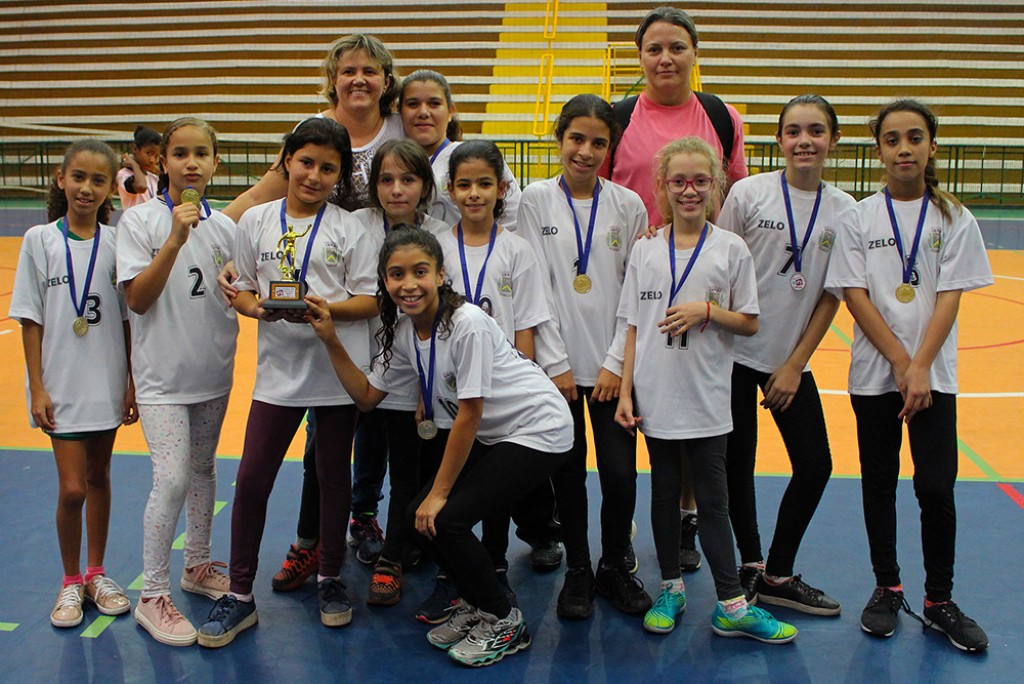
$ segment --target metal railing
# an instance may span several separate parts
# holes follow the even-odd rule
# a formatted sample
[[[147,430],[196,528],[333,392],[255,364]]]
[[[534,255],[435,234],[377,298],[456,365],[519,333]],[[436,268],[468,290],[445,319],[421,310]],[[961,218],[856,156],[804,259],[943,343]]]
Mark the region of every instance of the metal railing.
[[[940,181],[951,192],[967,203],[1024,206],[1024,145],[987,145],[979,143],[940,146],[936,159]],[[0,199],[38,195],[47,191],[52,173],[61,161],[67,141],[42,141],[38,142],[0,142]],[[220,146],[221,163],[207,193],[211,198],[230,199],[256,182],[276,159],[279,151],[278,144],[251,142],[223,142]],[[859,199],[879,189],[883,173],[872,143],[841,141],[827,163],[824,178]],[[553,140],[495,140],[522,185],[554,176],[560,172],[560,159]],[[776,142],[755,140],[744,146],[750,173],[768,172],[784,166],[784,159]],[[116,141],[114,147],[126,147],[122,141]]]

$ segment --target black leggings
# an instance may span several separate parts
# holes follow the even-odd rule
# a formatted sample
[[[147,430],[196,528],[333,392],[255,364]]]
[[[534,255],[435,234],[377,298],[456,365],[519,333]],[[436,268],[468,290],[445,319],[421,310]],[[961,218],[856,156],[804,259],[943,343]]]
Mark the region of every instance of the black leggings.
[[[949,601],[951,597],[955,554],[956,521],[954,489],[958,468],[958,454],[956,424],[956,396],[932,391],[933,406],[916,414],[908,425],[911,455],[914,466],[913,486],[920,508],[922,547],[926,574],[925,587],[928,600],[935,602]],[[878,586],[889,587],[901,584],[896,545],[896,495],[902,438],[902,421],[897,417],[905,401],[897,391],[877,396],[850,395],[857,422],[864,514],[873,568]]]
[[[681,531],[679,508],[684,458],[690,461],[695,496],[700,514],[698,518],[700,544],[710,566],[719,600],[729,600],[744,595],[738,580],[732,533],[729,521],[729,502],[726,478],[726,435],[712,437],[675,440],[659,439],[645,436],[651,467],[651,523],[662,579],[675,579],[680,577],[679,556],[679,542]]]
[[[600,402],[592,399],[593,388],[579,386],[577,399],[569,403],[574,425],[574,445],[564,466],[554,475],[553,480],[566,553],[567,567],[591,567],[588,537],[587,445],[584,411],[584,398],[591,418],[601,492],[601,531],[602,557],[618,564],[622,563],[627,550],[636,501],[636,438],[613,421],[618,400]]]
[[[792,576],[796,553],[819,503],[832,471],[832,461],[819,393],[812,372],[806,371],[802,375],[799,387],[789,408],[785,412],[771,411],[787,450],[793,473],[779,506],[775,531],[767,561],[766,574],[782,577]],[[757,442],[758,386],[763,390],[771,374],[734,363],[732,371],[732,407],[733,431],[728,437],[727,466],[731,520],[742,563],[763,561],[757,518],[754,474]]]
[[[433,541],[419,535],[420,542],[434,553],[440,564],[458,586],[463,597],[470,604],[499,617],[507,616],[512,607],[495,575],[495,569],[487,550],[473,532],[473,527],[486,517],[510,511],[514,503],[550,478],[566,459],[567,453],[548,453],[510,442],[487,445],[476,442],[443,507],[435,519],[436,534]],[[434,484],[432,480],[422,488],[407,510],[408,525],[414,526],[416,511]]]

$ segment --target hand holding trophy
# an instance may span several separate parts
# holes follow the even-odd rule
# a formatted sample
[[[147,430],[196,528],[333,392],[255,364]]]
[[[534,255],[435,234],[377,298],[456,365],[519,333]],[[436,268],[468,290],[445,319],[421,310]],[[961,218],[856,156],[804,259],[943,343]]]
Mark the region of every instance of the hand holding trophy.
[[[304,300],[306,292],[306,283],[299,280],[300,269],[296,264],[296,253],[295,244],[298,239],[303,237],[310,232],[311,226],[301,233],[296,233],[290,223],[277,244],[278,249],[281,255],[279,269],[283,279],[271,281],[269,285],[269,291],[261,306],[266,310],[283,309],[294,309],[305,310],[307,306]]]

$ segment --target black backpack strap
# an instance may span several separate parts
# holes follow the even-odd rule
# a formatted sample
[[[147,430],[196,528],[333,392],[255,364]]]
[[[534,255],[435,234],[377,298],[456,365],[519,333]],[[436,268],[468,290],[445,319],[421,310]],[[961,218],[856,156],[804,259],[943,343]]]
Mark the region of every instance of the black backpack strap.
[[[630,96],[613,105],[613,114],[620,127],[620,131],[624,133],[630,122],[632,114],[636,106],[638,100],[638,96]],[[612,150],[609,166],[609,177],[614,167],[615,157],[615,150]]]
[[[709,118],[723,148],[723,166],[728,166],[733,150],[733,144],[735,132],[733,122],[725,103],[718,97],[710,93],[698,91],[693,91]]]

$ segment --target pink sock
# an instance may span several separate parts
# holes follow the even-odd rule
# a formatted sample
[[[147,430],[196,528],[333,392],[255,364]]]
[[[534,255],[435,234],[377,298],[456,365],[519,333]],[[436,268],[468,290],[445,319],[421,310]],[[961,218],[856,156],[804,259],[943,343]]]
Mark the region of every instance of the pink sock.
[[[84,584],[81,572],[73,576],[64,575],[62,587],[65,587],[76,584]]]
[[[96,576],[101,575],[105,575],[104,567],[101,565],[94,567],[88,567],[85,576],[85,583],[88,584]]]
[[[940,605],[945,603],[949,603],[950,601],[933,602],[925,598],[924,604],[926,608],[929,608],[936,605]]]
[[[894,592],[903,593],[903,589],[902,584],[900,584],[895,586],[889,587],[883,587],[881,588],[887,589]]]

